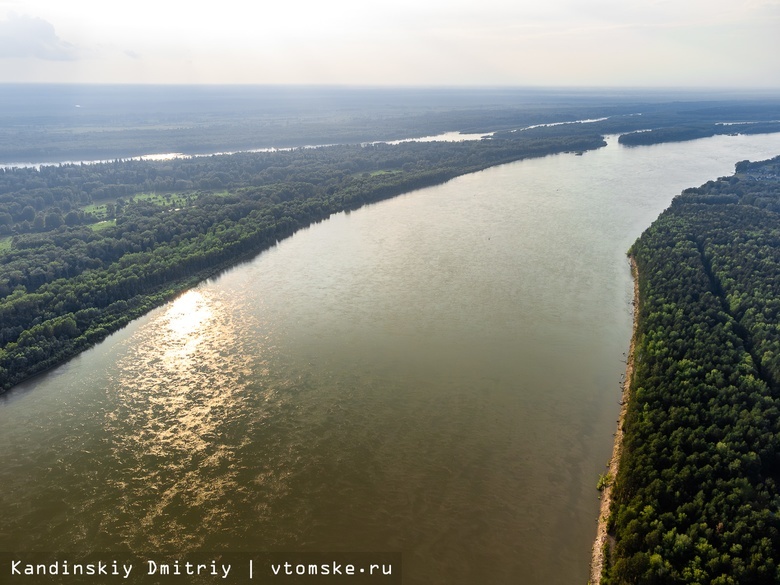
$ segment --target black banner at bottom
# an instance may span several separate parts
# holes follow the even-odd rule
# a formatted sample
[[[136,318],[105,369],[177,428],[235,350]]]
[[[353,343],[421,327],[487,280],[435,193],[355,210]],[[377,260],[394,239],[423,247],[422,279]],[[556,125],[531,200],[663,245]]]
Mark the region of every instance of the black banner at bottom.
[[[244,584],[303,585],[402,585],[401,553],[385,552],[332,552],[214,553],[201,552],[181,554],[169,553],[108,553],[0,553],[0,583],[11,585],[179,585]]]

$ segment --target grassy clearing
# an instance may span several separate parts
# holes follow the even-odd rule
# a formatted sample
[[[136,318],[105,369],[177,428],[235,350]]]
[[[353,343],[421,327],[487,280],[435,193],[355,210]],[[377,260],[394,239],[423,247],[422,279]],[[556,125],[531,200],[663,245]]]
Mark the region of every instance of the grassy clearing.
[[[155,204],[161,206],[181,206],[187,203],[187,194],[157,193],[139,193],[129,198],[134,201],[143,201]]]
[[[219,197],[225,197],[231,194],[226,190],[220,191],[195,191],[176,193],[140,193],[133,196],[130,200],[139,201],[146,201],[164,207],[185,207],[197,199],[200,195],[207,195]]]
[[[0,237],[0,252],[4,252],[5,251],[10,250],[11,246],[12,238],[11,236],[3,236],[5,237]]]
[[[85,213],[92,214],[94,218],[100,221],[105,220],[109,217],[107,206],[111,205],[116,206],[119,199],[123,199],[126,203],[137,202],[147,202],[165,208],[177,208],[186,207],[200,195],[200,192],[166,193],[144,192],[121,198],[107,199],[102,200],[98,203],[91,204],[81,207]],[[226,190],[209,193],[218,197],[224,197],[231,194]]]
[[[128,197],[101,200],[100,202],[87,205],[82,208],[85,213],[93,214],[96,219],[100,220],[104,220],[108,218],[107,206],[111,205],[116,207],[118,199],[122,199],[126,202],[141,201],[149,202],[162,207],[180,207],[185,205],[187,201],[186,196],[182,195],[161,194],[153,193],[139,193]]]
[[[105,216],[106,208],[106,203],[102,204],[90,204],[82,208],[85,213],[91,213],[97,216]]]
[[[377,170],[369,172],[365,171],[355,173],[351,173],[353,177],[361,177],[365,178],[370,177],[374,177],[384,175],[389,175],[396,174],[404,172],[399,169],[395,169],[391,170]]]
[[[116,219],[106,220],[95,223],[88,226],[94,231],[101,231],[108,228],[116,225]]]

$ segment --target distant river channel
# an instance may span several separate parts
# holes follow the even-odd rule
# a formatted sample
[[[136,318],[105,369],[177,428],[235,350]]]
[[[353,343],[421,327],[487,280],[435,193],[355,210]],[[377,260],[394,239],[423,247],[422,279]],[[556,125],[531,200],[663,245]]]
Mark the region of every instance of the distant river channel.
[[[685,143],[625,148],[612,136],[607,147],[580,155],[564,154],[503,165],[343,214],[301,231],[255,258],[179,296],[62,366],[0,396],[0,551],[401,551],[405,584],[585,584],[598,513],[596,482],[610,456],[619,407],[620,383],[631,330],[631,279],[625,251],[681,190],[733,172],[736,161],[780,155],[780,135],[718,136]]]

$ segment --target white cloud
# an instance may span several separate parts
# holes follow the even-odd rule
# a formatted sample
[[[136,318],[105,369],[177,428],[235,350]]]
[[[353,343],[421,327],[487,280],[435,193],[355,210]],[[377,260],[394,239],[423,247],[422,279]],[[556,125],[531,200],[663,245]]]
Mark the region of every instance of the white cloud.
[[[79,55],[79,51],[77,47],[59,38],[53,25],[42,19],[11,13],[6,20],[0,22],[0,58],[33,58],[56,61],[65,61],[77,59]]]
[[[113,3],[100,0],[22,0],[23,8],[13,8],[15,0],[0,0],[0,7],[32,15],[0,23],[0,57],[28,57],[7,60],[0,72],[0,81],[27,80],[145,83],[296,83],[462,84],[613,85],[729,84],[780,85],[776,55],[780,47],[780,0],[489,0],[329,0],[300,0],[268,1],[222,0],[218,3],[193,3],[180,0],[135,0],[131,3]]]

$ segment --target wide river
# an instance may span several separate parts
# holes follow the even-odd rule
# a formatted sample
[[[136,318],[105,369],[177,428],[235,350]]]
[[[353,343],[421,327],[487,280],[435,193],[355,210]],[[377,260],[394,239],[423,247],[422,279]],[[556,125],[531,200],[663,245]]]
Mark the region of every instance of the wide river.
[[[685,143],[626,149],[610,138],[608,147],[579,156],[563,154],[496,167],[345,214],[337,214],[159,308],[63,366],[14,389],[0,400],[0,550],[402,551],[406,584],[585,584],[598,512],[596,482],[611,454],[624,362],[631,330],[631,279],[625,253],[629,246],[682,189],[731,172],[737,160],[767,158],[780,153],[780,135],[714,137]]]

